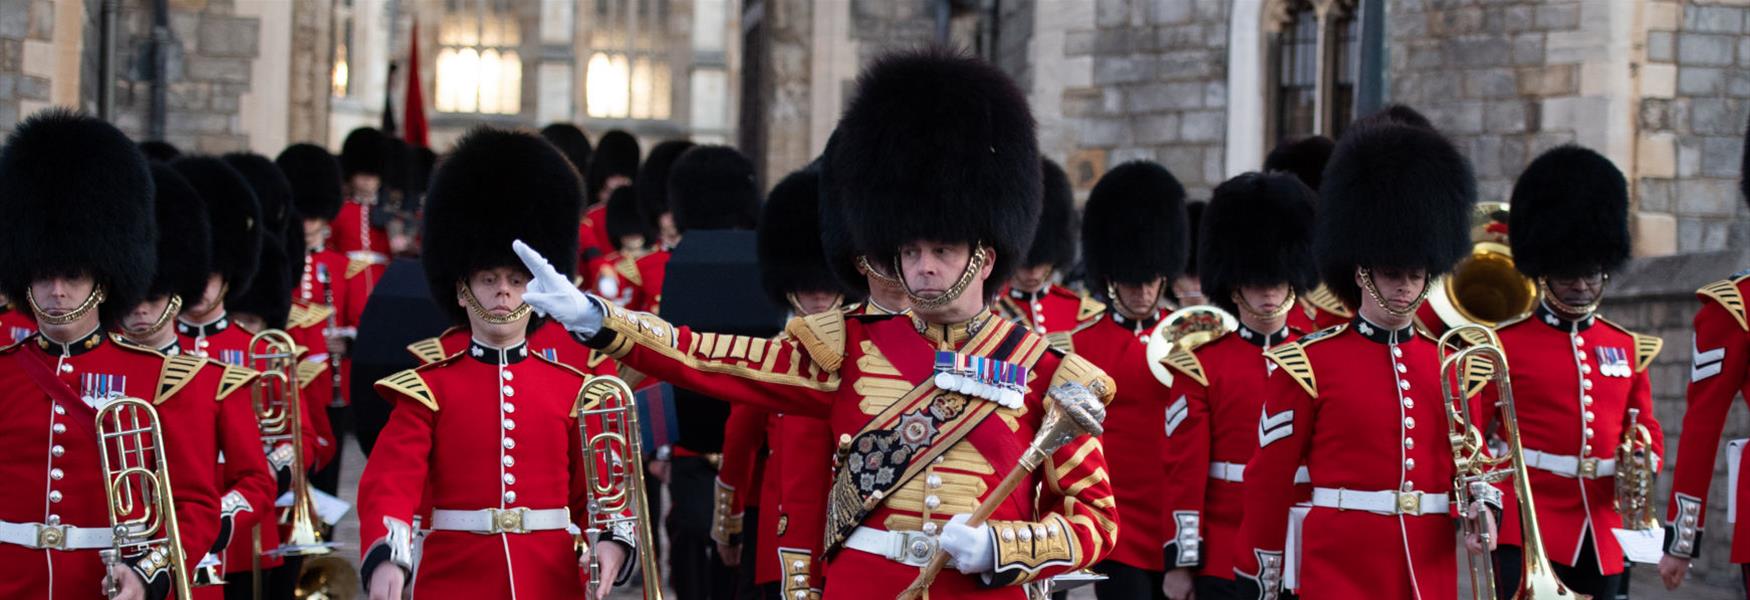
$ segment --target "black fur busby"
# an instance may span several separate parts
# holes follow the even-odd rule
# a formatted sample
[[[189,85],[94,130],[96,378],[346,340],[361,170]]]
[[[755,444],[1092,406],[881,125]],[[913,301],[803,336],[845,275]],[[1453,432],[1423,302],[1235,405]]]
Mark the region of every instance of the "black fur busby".
[[[647,228],[639,212],[637,193],[634,187],[622,187],[612,192],[605,208],[606,228],[611,243],[616,251],[623,250],[621,246],[621,237],[636,235],[643,236],[647,245],[655,239],[655,234]]]
[[[107,301],[98,308],[103,322],[112,324],[142,301],[156,262],[156,235],[153,185],[147,161],[135,144],[116,128],[101,120],[65,109],[48,109],[21,121],[0,150],[0,222],[6,223],[6,233],[0,236],[0,287],[11,301],[24,305],[30,283],[46,277],[87,274],[106,292]]]
[[[1265,172],[1286,172],[1295,176],[1311,190],[1317,190],[1322,181],[1322,173],[1329,159],[1335,144],[1331,139],[1320,135],[1314,135],[1279,144],[1266,157],[1262,167]]]
[[[173,168],[186,178],[205,203],[208,211],[213,253],[211,271],[224,278],[228,289],[225,300],[230,303],[247,291],[260,267],[261,248],[264,243],[263,217],[260,205],[252,189],[243,176],[219,158],[207,156],[185,156],[172,163]]]
[[[437,160],[437,153],[428,147],[418,146],[409,148],[409,172],[406,184],[406,192],[423,195],[429,187],[430,179]]]
[[[1082,229],[1082,243],[1087,283],[1090,289],[1103,293],[1107,285],[1115,283],[1140,284],[1181,275],[1186,263],[1189,244],[1184,188],[1168,170],[1153,161],[1133,161],[1116,166],[1102,176],[1091,191],[1084,209]]]
[[[286,178],[292,190],[292,205],[303,218],[331,221],[337,216],[344,200],[339,162],[325,149],[314,144],[300,143],[286,147],[276,158],[275,162]]]
[[[156,217],[159,229],[156,270],[145,297],[153,298],[175,294],[190,304],[198,301],[205,290],[213,258],[208,212],[203,200],[186,179],[166,164],[154,163],[151,168],[156,197]]]
[[[1233,313],[1237,308],[1231,297],[1233,292],[1243,286],[1288,283],[1297,294],[1305,294],[1318,285],[1318,270],[1312,254],[1314,193],[1291,173],[1245,173],[1223,183],[1216,188],[1202,215],[1197,269],[1203,293],[1216,305]]]
[[[1433,124],[1425,115],[1413,108],[1402,104],[1393,103],[1367,115],[1362,116],[1349,125],[1349,130],[1385,124],[1396,124],[1428,130],[1436,130]]]
[[[794,292],[829,291],[853,295],[844,290],[830,268],[821,235],[819,179],[816,169],[806,168],[786,176],[769,192],[761,217],[757,243],[762,285],[768,296],[777,306],[789,306],[787,295]]]
[[[378,129],[371,127],[360,127],[349,132],[343,142],[339,159],[344,177],[349,178],[358,173],[381,175],[385,173],[388,149],[387,137]]]
[[[181,156],[180,150],[169,142],[158,140],[150,140],[139,143],[140,150],[149,161],[167,163]]]
[[[596,203],[609,178],[617,175],[631,178],[636,182],[639,171],[641,150],[637,139],[627,132],[615,129],[604,133],[591,156],[588,168],[584,173],[585,188],[588,194],[585,205]]]
[[[661,215],[669,212],[668,187],[668,175],[674,162],[684,153],[694,147],[694,143],[686,140],[669,140],[657,144],[643,163],[635,180],[635,189],[640,214],[649,230],[656,231],[660,230],[659,222]]]
[[[1632,251],[1628,220],[1628,192],[1625,177],[1610,160],[1587,148],[1566,144],[1547,151],[1532,161],[1517,180],[1512,191],[1508,228],[1515,267],[1529,277],[1585,275],[1597,271],[1614,272],[1627,261]]]
[[[1186,221],[1186,245],[1187,249],[1185,265],[1181,274],[1193,277],[1197,276],[1199,272],[1199,253],[1201,246],[1200,241],[1203,233],[1202,222],[1204,212],[1208,205],[1208,201],[1188,201],[1185,207]]]
[[[425,205],[422,259],[433,300],[456,324],[467,325],[467,310],[456,304],[457,285],[475,271],[501,267],[524,268],[511,246],[519,238],[546,257],[560,273],[576,273],[578,250],[578,231],[583,199],[581,182],[566,158],[553,146],[534,134],[481,126],[463,136],[435,172]]]
[[[842,198],[831,194],[830,171],[825,155],[831,153],[836,143],[837,132],[829,136],[825,151],[810,164],[809,168],[815,172],[817,192],[819,196],[819,225],[823,247],[833,273],[843,288],[852,291],[857,297],[868,297],[870,293],[867,276],[862,273],[858,266],[858,258],[862,256],[862,251],[856,244],[851,228],[845,217]]]
[[[859,76],[857,90],[838,125],[835,142],[828,150],[830,194],[840,197],[860,247],[867,250],[871,259],[891,263],[902,244],[919,240],[980,243],[994,250],[996,259],[984,289],[988,298],[1023,260],[1040,221],[1043,189],[1034,122],[1025,96],[1008,76],[987,62],[956,52],[934,48],[889,54],[878,59]]]
[[[291,308],[293,291],[291,278],[287,272],[291,267],[284,238],[266,234],[259,259],[260,267],[250,286],[236,297],[227,301],[227,311],[234,313],[248,313],[262,318],[269,329],[284,329]]]
[[[255,195],[262,211],[262,229],[267,236],[283,237],[294,227],[291,223],[295,209],[292,205],[292,189],[286,176],[272,161],[261,155],[253,153],[233,153],[224,155],[223,160],[245,178]],[[297,227],[298,235],[302,235],[301,223]]]
[[[589,167],[592,151],[592,145],[583,131],[572,123],[551,123],[540,130],[540,135],[559,149],[581,176]]]
[[[1361,290],[1354,281],[1357,266],[1425,269],[1430,277],[1445,274],[1470,251],[1469,221],[1476,200],[1476,184],[1470,163],[1447,139],[1434,130],[1394,123],[1377,123],[1351,129],[1338,142],[1324,176],[1315,225],[1315,251],[1324,283],[1350,307],[1359,306]]]
[[[1051,265],[1056,269],[1066,269],[1074,262],[1079,226],[1073,191],[1064,170],[1053,161],[1045,159],[1041,161],[1042,175],[1042,210],[1039,224],[1023,266]]]
[[[676,159],[668,173],[667,189],[670,208],[676,228],[682,232],[693,230],[755,229],[758,223],[760,207],[760,196],[752,164],[743,154],[728,146],[695,146]]]

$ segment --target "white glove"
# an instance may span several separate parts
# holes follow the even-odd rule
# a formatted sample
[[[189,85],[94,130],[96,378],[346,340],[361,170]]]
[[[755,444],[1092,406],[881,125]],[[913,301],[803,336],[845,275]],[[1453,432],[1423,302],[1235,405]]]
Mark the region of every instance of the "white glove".
[[[995,571],[995,549],[988,525],[982,524],[971,528],[964,523],[969,520],[970,514],[956,514],[946,523],[939,538],[940,548],[954,559],[955,567],[964,574],[970,575]]]
[[[570,280],[561,274],[539,253],[520,240],[513,241],[513,250],[533,276],[526,289],[523,299],[535,312],[552,318],[570,331],[586,337],[592,336],[600,329],[603,319],[602,309],[584,293],[571,284]]]

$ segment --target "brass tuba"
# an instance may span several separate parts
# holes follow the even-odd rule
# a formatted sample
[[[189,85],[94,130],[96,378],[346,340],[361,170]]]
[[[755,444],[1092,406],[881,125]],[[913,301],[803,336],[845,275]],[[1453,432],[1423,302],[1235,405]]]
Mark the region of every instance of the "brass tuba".
[[[280,547],[264,550],[271,555],[312,557],[303,561],[295,593],[298,598],[353,598],[357,596],[359,578],[345,561],[329,557],[336,545],[325,540],[314,509],[315,503],[310,491],[308,475],[303,466],[306,454],[302,434],[303,409],[297,372],[299,347],[286,331],[270,329],[254,335],[248,345],[247,365],[261,372],[250,391],[264,446],[270,451],[283,443],[291,445],[291,505],[281,517],[281,524],[289,524],[289,532]]]
[[[1506,357],[1494,332],[1483,325],[1463,324],[1448,331],[1438,340],[1441,386],[1455,466],[1453,494],[1460,511],[1461,533],[1481,536],[1488,545],[1482,510],[1474,504],[1482,497],[1496,493],[1489,484],[1512,477],[1522,532],[1523,561],[1520,581],[1512,596],[1515,600],[1589,599],[1566,588],[1554,573],[1543,546],[1522,447]],[[1466,382],[1486,372],[1497,389],[1502,432],[1508,447],[1508,457],[1489,457],[1483,435],[1471,410]],[[1494,600],[1496,596],[1491,557],[1486,551],[1481,559],[1467,555],[1474,599]],[[1510,470],[1500,469],[1501,465],[1510,465]]]
[[[137,398],[122,397],[108,400],[98,411],[96,421],[105,489],[113,535],[111,548],[100,552],[106,566],[117,566],[122,559],[145,556],[144,560],[162,560],[170,576],[172,592],[178,600],[189,600],[191,592],[185,552],[182,546],[159,416],[152,404]],[[119,594],[119,583],[106,578],[105,594],[112,599]]]
[[[1615,506],[1623,521],[1623,528],[1631,530],[1645,530],[1659,527],[1655,506],[1652,500],[1657,476],[1657,466],[1653,462],[1653,441],[1651,431],[1639,422],[1640,409],[1631,407],[1628,411],[1628,425],[1624,431],[1622,440],[1616,451],[1616,491]]]
[[[583,386],[574,410],[583,442],[581,451],[586,483],[587,526],[583,532],[590,549],[589,576],[593,587],[604,577],[594,546],[608,530],[631,528],[636,538],[637,559],[643,576],[643,599],[662,600],[661,575],[655,549],[643,471],[643,459],[636,400],[633,390],[623,379],[610,376],[595,376]]]
[[[1178,309],[1168,314],[1149,335],[1145,355],[1148,366],[1156,378],[1164,383],[1172,382],[1172,375],[1160,361],[1177,349],[1191,350],[1226,333],[1237,330],[1238,320],[1229,313],[1212,305],[1198,305]]]
[[[1492,326],[1528,313],[1533,309],[1538,295],[1536,282],[1517,272],[1505,228],[1511,205],[1503,202],[1483,202],[1477,204],[1472,215],[1472,250],[1469,256],[1461,260],[1449,276],[1436,280],[1428,298],[1429,305],[1449,328],[1470,323]]]

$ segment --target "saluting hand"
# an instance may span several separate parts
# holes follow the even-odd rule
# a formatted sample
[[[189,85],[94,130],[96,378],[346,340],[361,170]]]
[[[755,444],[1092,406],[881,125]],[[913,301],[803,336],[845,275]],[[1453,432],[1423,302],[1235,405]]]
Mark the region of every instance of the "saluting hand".
[[[537,251],[520,240],[515,240],[512,249],[533,276],[522,299],[536,312],[554,319],[568,330],[586,336],[593,335],[599,330],[602,318],[601,309],[559,272]]]

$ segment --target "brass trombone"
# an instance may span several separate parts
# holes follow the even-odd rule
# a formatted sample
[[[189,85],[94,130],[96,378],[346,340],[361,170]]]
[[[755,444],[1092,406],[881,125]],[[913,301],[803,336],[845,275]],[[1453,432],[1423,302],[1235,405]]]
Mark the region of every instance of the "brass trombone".
[[[1652,498],[1658,471],[1653,463],[1653,439],[1650,430],[1639,422],[1640,409],[1631,407],[1628,411],[1628,425],[1624,431],[1622,440],[1616,451],[1616,493],[1615,506],[1622,518],[1624,528],[1631,530],[1645,530],[1659,527],[1658,518]]]
[[[117,566],[123,558],[145,557],[140,560],[162,561],[171,577],[172,592],[178,600],[189,600],[191,594],[184,550],[182,546],[159,416],[152,404],[137,398],[121,397],[108,400],[99,410],[96,419],[105,489],[113,535],[111,548],[100,552],[106,566]],[[106,579],[105,594],[112,599],[119,594],[119,582]]]
[[[1488,545],[1482,512],[1474,503],[1485,494],[1494,495],[1488,484],[1512,477],[1522,531],[1522,576],[1512,598],[1520,600],[1582,599],[1589,597],[1568,590],[1554,574],[1542,542],[1520,436],[1507,361],[1498,336],[1487,327],[1465,323],[1450,330],[1439,339],[1441,388],[1448,419],[1449,440],[1455,460],[1454,496],[1461,509],[1461,531],[1467,536],[1478,535]],[[1487,372],[1497,391],[1502,433],[1510,451],[1507,457],[1491,457],[1470,407],[1465,383],[1473,373]],[[1491,555],[1486,551],[1481,559],[1467,555],[1474,599],[1492,600],[1496,597]],[[1510,471],[1498,468],[1510,463]]]
[[[655,553],[645,486],[637,408],[634,392],[624,380],[610,376],[596,376],[584,385],[574,410],[581,431],[583,464],[586,481],[587,525],[583,532],[590,549],[589,573],[592,586],[599,584],[603,576],[599,557],[592,549],[608,530],[631,528],[636,538],[637,559],[643,576],[643,599],[662,600],[660,567]]]

